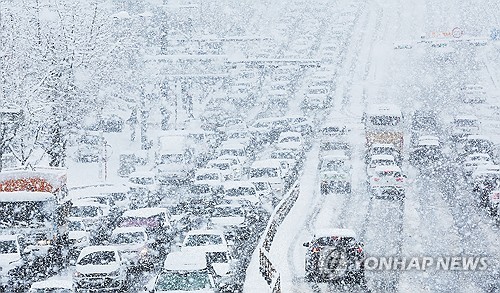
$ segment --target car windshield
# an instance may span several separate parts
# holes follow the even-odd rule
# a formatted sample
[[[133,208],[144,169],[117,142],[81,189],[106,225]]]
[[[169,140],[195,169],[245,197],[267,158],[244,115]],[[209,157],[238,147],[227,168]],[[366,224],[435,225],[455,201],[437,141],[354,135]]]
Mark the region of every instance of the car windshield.
[[[42,288],[32,289],[28,292],[31,293],[70,293],[74,291],[72,289],[62,288],[46,287],[48,288]]]
[[[377,171],[377,176],[382,177],[401,177],[401,173],[396,171],[379,171],[378,173]]]
[[[293,153],[289,152],[273,152],[271,156],[272,159],[295,159],[295,157]]]
[[[222,238],[220,235],[214,234],[194,234],[196,235],[191,235],[187,236],[187,238],[185,242],[185,246],[196,246],[215,245],[219,245],[223,243]]]
[[[78,221],[69,221],[68,224],[68,230],[71,231],[81,231],[85,230],[83,223]]]
[[[251,187],[237,187],[235,188],[231,188],[226,190],[225,193],[226,196],[240,196],[251,195],[255,195],[256,193],[255,189]]]
[[[205,180],[219,180],[220,178],[218,173],[203,173],[205,174],[200,174],[196,176],[196,180],[202,181]]]
[[[229,260],[227,252],[206,252],[207,262],[211,264],[214,263],[227,263]]]
[[[455,120],[455,125],[459,127],[476,127],[477,125],[477,120],[462,119],[459,119]]]
[[[99,207],[95,206],[73,206],[70,211],[70,216],[75,217],[97,217],[101,215],[102,215],[102,211]]]
[[[161,156],[161,164],[176,163],[182,163],[186,160],[184,160],[184,155],[182,154],[165,154]]]
[[[97,251],[88,254],[82,257],[78,262],[79,265],[105,265],[116,262],[117,260],[114,251]]]
[[[256,188],[256,190],[261,191],[269,190],[270,189],[269,184],[268,182],[253,182],[253,184]]]
[[[208,273],[203,271],[194,271],[190,272],[176,271],[165,271],[159,274],[156,284],[156,290],[161,292],[162,291],[192,291],[212,288]]]
[[[240,156],[245,156],[245,151],[242,149],[223,149],[220,151],[220,155]]]
[[[373,160],[371,165],[384,166],[390,165],[394,165],[394,161],[390,160]]]
[[[345,165],[344,161],[340,160],[334,160],[330,161],[327,161],[323,162],[322,169],[325,170],[337,170],[341,168]]]
[[[215,168],[221,170],[229,170],[230,168],[230,164],[228,163],[213,163],[209,166],[212,168]]]
[[[4,241],[0,241],[0,254],[5,254],[16,253],[18,252],[17,245],[15,240],[2,240]]]
[[[284,137],[286,138],[281,139],[280,143],[281,141],[281,143],[292,142],[300,142],[300,138],[298,137]]]
[[[388,116],[383,115],[379,116],[376,116],[370,117],[370,122],[372,125],[381,126],[394,126],[398,125],[400,121],[400,117],[396,116]]]
[[[342,237],[333,236],[329,237],[323,237],[317,238],[314,242],[313,240],[313,245],[322,246],[335,246],[339,244],[340,242],[344,243],[348,243],[354,240],[354,238],[350,237]]]
[[[120,223],[120,227],[137,227],[154,228],[160,226],[160,224],[162,220],[162,216],[160,215],[153,215],[155,216],[145,217],[126,217],[122,218]]]
[[[261,178],[274,177],[278,177],[278,172],[277,168],[257,168],[251,170],[250,175],[251,178]]]
[[[213,208],[212,213],[212,217],[244,217],[244,213],[241,207],[234,207],[230,206],[224,207],[221,206]]]
[[[152,177],[130,177],[129,180],[129,182],[134,183],[132,184],[146,185],[154,184],[154,178]]]
[[[125,233],[120,233],[113,235],[112,239],[112,243],[117,244],[126,244],[141,243],[145,242],[146,238],[144,232],[127,232]]]
[[[392,155],[394,151],[394,149],[387,147],[376,147],[372,149],[371,154],[374,155]]]

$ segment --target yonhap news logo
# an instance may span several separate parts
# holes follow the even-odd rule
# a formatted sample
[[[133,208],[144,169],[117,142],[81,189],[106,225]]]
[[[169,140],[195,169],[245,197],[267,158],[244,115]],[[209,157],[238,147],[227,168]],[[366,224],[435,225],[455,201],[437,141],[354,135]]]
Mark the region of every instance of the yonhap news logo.
[[[386,271],[391,270],[408,271],[412,270],[419,271],[433,270],[454,271],[484,271],[488,269],[489,265],[488,257],[484,256],[456,256],[410,257],[376,257],[372,256],[356,262],[356,266],[361,269],[363,266],[366,271]]]

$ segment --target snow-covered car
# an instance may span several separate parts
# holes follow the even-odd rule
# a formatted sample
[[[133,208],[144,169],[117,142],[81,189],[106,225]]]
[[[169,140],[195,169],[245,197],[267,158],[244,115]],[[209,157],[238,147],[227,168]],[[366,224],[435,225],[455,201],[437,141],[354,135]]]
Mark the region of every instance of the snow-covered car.
[[[233,240],[236,238],[245,239],[249,232],[247,228],[245,207],[243,205],[236,203],[225,204],[217,205],[210,209],[210,221],[214,228],[219,229],[223,231],[225,236],[227,240]]]
[[[125,290],[127,285],[127,267],[126,263],[122,258],[117,248],[113,246],[90,246],[82,249],[82,250],[76,262],[75,270],[73,276],[73,282],[75,291],[80,292],[84,290],[117,290],[115,291]]]
[[[244,165],[249,162],[250,158],[254,155],[250,154],[247,146],[239,142],[232,142],[228,141],[223,143],[219,146],[218,155],[219,157],[227,155],[232,156],[237,156],[242,164]]]
[[[246,130],[248,127],[245,121],[241,118],[237,117],[232,117],[234,118],[229,118],[223,121],[221,126],[217,128],[218,131],[227,133],[229,131],[233,131]]]
[[[331,94],[328,88],[324,86],[311,86],[311,85],[304,89],[303,98],[300,106],[304,109],[321,109],[329,107],[331,104],[332,99]]]
[[[223,200],[230,202],[253,206],[258,205],[260,202],[255,185],[248,181],[228,181],[224,183],[223,196]]]
[[[117,247],[121,254],[121,257],[129,261],[129,269],[149,269],[153,268],[155,258],[160,254],[152,247],[155,241],[154,239],[149,239],[145,227],[118,227],[113,230],[110,239],[110,245]],[[164,251],[162,255],[166,255]]]
[[[482,103],[486,102],[486,92],[482,84],[466,84],[460,88],[459,99],[464,103],[474,104],[477,103]]]
[[[265,180],[266,179],[261,180],[255,179],[257,180],[250,180],[251,183],[255,186],[256,190],[258,196],[261,201],[267,201],[275,203],[277,203],[281,197],[278,198],[269,181]]]
[[[490,155],[483,153],[472,153],[474,154],[467,155],[464,160],[465,161],[488,161],[492,162]]]
[[[458,151],[461,155],[465,155],[477,153],[482,153],[490,155],[490,157],[493,157],[494,151],[494,144],[492,140],[488,136],[484,135],[468,135],[461,139],[458,144]]]
[[[75,221],[68,221],[68,231],[69,249],[68,256],[70,260],[70,263],[74,264],[82,248],[86,247],[90,245],[91,237],[90,232],[86,228],[82,221],[77,220]]]
[[[80,162],[97,162],[104,157],[104,148],[106,144],[105,140],[102,135],[90,133],[85,133],[78,137],[76,141],[77,147],[75,151],[74,157],[75,161]]]
[[[269,159],[267,160],[263,160],[255,161],[251,166],[249,174],[249,180],[253,182],[256,181],[268,181],[275,191],[281,192],[284,188],[285,185],[284,178],[289,167],[284,167],[280,160],[274,159]]]
[[[500,216],[500,190],[496,189],[496,190],[491,191],[488,196],[488,200],[487,205],[489,209],[491,214],[494,216]]]
[[[467,177],[472,175],[474,171],[479,167],[477,166],[491,165],[494,163],[493,162],[486,160],[469,160],[471,161],[467,161],[463,162],[462,166],[463,170],[463,174]]]
[[[405,187],[406,175],[402,173],[402,172],[399,166],[391,165],[387,166],[377,166],[374,171],[374,175],[371,177],[369,182],[371,191],[374,196],[391,195],[393,194],[386,191],[397,191],[397,194],[394,195],[402,199],[405,195]]]
[[[208,264],[206,256],[204,252],[190,252],[176,251],[168,254],[164,262],[162,270],[153,278],[148,282],[144,289],[148,293],[155,293],[159,292],[166,293],[189,292],[197,293],[217,293],[215,281]]]
[[[454,118],[451,125],[451,140],[457,140],[466,136],[471,135],[479,134],[481,124],[477,116],[471,115],[461,115]]]
[[[401,162],[401,157],[400,153],[396,147],[392,144],[389,144],[373,143],[367,151],[365,157],[365,163],[369,163],[370,160],[373,155],[392,155],[396,160],[399,165]]]
[[[298,155],[302,154],[306,146],[301,134],[297,132],[282,132],[279,136],[276,146],[279,149],[287,149],[295,151]]]
[[[176,231],[172,225],[169,212],[167,208],[153,207],[151,208],[142,208],[134,210],[125,211],[118,220],[119,224],[119,227],[142,227],[146,229],[147,235],[151,237],[148,239],[155,239],[155,243],[153,243],[153,248],[160,252],[164,249],[160,246],[166,246],[173,238]]]
[[[220,170],[215,168],[202,168],[196,170],[193,182],[193,184],[205,184],[211,186],[215,191],[218,190],[222,190],[223,184],[225,180],[224,176]]]
[[[25,280],[31,275],[27,273],[31,270],[28,268],[24,250],[26,248],[23,237],[20,235],[0,235],[0,289],[3,292],[20,292],[27,288],[24,288]]]
[[[128,196],[130,200],[130,204],[132,208],[147,207],[156,204],[159,199],[158,194],[160,187],[159,183],[156,179],[156,175],[155,172],[147,171],[143,172],[137,171],[131,173],[128,177],[127,187],[129,187]]]
[[[273,150],[270,156],[271,159],[275,159],[280,160],[286,163],[289,167],[292,172],[297,172],[299,168],[302,165],[304,157],[297,153],[293,150],[289,149],[276,149],[278,150]]]
[[[181,248],[181,252],[203,252],[207,254],[207,258],[216,275],[221,277],[230,275],[232,269],[231,267],[233,262],[230,251],[230,247],[223,232],[219,230],[213,230],[204,229],[200,230],[192,230],[187,233],[182,243]]]
[[[472,174],[470,179],[472,187],[472,191],[478,193],[483,203],[486,199],[486,195],[492,190],[498,186],[500,186],[500,165],[489,164],[477,166]]]
[[[332,190],[340,190],[349,193],[351,192],[352,179],[351,168],[348,157],[344,155],[328,155],[321,157],[320,168],[320,177],[321,183],[320,187],[321,193],[325,194]]]
[[[303,244],[307,249],[305,259],[305,274],[306,280],[315,281],[342,281],[346,283],[360,283],[364,282],[364,267],[362,263],[364,256],[363,244],[357,240],[357,237],[354,231],[350,229],[329,229],[325,230],[320,230],[315,233],[312,240]]]
[[[322,137],[322,139],[331,138],[335,138],[344,136],[349,133],[350,129],[348,127],[345,123],[341,123],[339,122],[335,123],[331,122],[333,123],[328,123],[323,126],[319,131],[319,133]]]
[[[84,199],[82,200],[78,200],[72,201],[72,205],[70,209],[68,217],[68,221],[76,222],[78,221],[84,224],[85,230],[91,233],[92,242],[102,236],[103,230],[106,226],[108,222],[108,215],[105,211],[109,211],[109,206],[104,205],[94,201]]]
[[[247,147],[254,148],[255,146],[255,140],[250,131],[246,130],[231,130],[226,132],[226,136],[225,136],[227,145],[228,144],[241,144]]]
[[[242,174],[242,166],[238,164],[233,164],[234,162],[233,160],[217,159],[213,159],[215,160],[211,160],[207,163],[206,168],[213,169],[219,169],[224,178],[224,180],[238,180],[241,178]]]
[[[312,135],[313,133],[314,128],[312,122],[310,122],[308,118],[304,116],[295,116],[291,115],[293,116],[287,116],[283,117],[288,123],[289,127],[289,131],[298,132],[300,132],[304,138]]]
[[[378,166],[388,166],[393,165],[397,166],[394,156],[390,155],[372,155],[367,166],[367,171],[368,178],[369,178],[374,175],[375,169]]]
[[[51,279],[36,282],[32,284],[28,292],[29,293],[70,293],[74,292],[72,279],[56,278],[49,278]]]

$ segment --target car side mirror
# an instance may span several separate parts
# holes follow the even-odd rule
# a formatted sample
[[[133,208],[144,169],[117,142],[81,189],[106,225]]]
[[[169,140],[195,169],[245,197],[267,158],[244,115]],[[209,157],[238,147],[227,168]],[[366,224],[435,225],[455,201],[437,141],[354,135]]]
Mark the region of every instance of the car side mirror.
[[[310,245],[310,243],[308,242],[306,242],[304,243],[303,244],[304,247],[309,247]]]

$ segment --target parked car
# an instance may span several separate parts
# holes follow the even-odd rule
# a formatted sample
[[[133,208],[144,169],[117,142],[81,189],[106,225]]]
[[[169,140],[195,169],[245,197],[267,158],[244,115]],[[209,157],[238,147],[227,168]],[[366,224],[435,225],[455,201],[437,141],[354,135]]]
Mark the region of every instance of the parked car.
[[[368,178],[369,178],[374,175],[376,166],[388,166],[392,165],[397,166],[394,156],[390,155],[372,155],[369,162],[367,166],[367,172]]]
[[[125,290],[127,287],[127,264],[122,258],[117,248],[113,246],[89,246],[84,248],[83,248],[76,262],[76,266],[73,276],[73,281],[74,287],[77,292],[84,290]]]
[[[72,280],[61,278],[49,278],[51,279],[36,282],[32,284],[28,292],[29,293],[70,293],[74,292],[73,288],[73,284]]]
[[[404,198],[405,194],[405,187],[406,175],[402,173],[402,172],[399,166],[391,165],[386,166],[377,166],[374,171],[374,175],[370,179],[370,187],[372,194],[376,197],[391,196],[396,197],[400,199]]]

